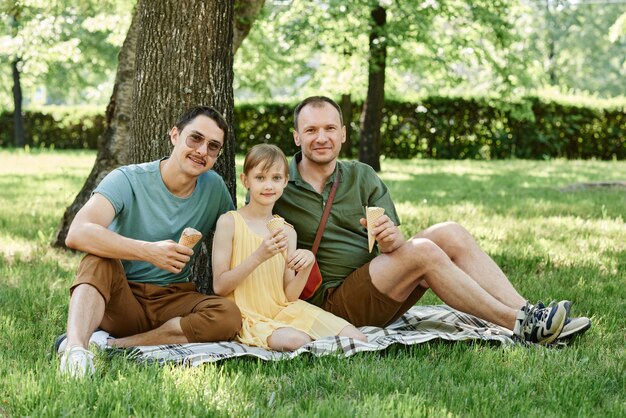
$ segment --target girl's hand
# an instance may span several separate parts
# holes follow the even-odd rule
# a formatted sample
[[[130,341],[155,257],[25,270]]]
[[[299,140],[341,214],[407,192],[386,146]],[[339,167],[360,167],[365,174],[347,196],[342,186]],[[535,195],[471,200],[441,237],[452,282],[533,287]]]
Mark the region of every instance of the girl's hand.
[[[310,250],[300,249],[296,249],[288,258],[288,268],[289,268],[297,272],[313,264],[315,260],[314,254]]]
[[[272,257],[277,254],[288,250],[288,238],[283,228],[281,228],[272,233],[265,237],[263,241],[257,250],[260,258],[264,261]]]

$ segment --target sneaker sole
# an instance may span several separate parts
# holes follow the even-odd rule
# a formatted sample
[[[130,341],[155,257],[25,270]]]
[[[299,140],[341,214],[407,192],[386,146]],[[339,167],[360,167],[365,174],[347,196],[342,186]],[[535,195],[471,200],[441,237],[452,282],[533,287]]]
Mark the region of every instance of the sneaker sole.
[[[581,328],[575,329],[566,334],[561,333],[557,339],[560,340],[571,340],[580,335],[584,334],[587,330],[591,328],[592,322],[590,321],[586,323],[586,325]]]
[[[53,345],[53,349],[55,353],[60,354],[62,353],[62,350],[60,350],[61,344],[66,340],[67,336],[67,334],[65,333],[63,333],[56,338],[54,343]]]

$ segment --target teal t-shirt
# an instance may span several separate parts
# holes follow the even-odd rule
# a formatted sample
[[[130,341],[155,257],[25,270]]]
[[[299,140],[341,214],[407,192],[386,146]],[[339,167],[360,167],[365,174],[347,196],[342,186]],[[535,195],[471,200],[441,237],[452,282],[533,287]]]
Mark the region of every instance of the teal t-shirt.
[[[92,193],[99,193],[109,200],[114,207],[116,215],[109,229],[125,237],[152,242],[171,239],[177,242],[184,228],[189,227],[197,229],[205,236],[213,229],[220,215],[235,208],[223,179],[212,170],[199,176],[194,190],[191,196],[184,198],[177,197],[168,190],[162,179],[158,161],[120,167],[109,173]],[[179,274],[173,274],[144,261],[130,260],[122,260],[128,280],[164,286],[171,283],[186,282],[190,274],[191,260]]]

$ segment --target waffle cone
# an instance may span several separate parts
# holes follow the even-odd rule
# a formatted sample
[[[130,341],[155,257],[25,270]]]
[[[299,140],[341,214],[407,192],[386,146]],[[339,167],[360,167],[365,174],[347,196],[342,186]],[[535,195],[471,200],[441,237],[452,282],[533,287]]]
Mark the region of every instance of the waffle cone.
[[[185,246],[189,248],[193,248],[197,242],[201,240],[202,236],[202,233],[191,227],[186,227],[183,231],[179,240],[179,244]]]
[[[284,218],[280,217],[275,217],[268,221],[266,225],[269,230],[272,234],[279,229],[284,227],[285,223]],[[287,259],[287,252],[283,250],[282,254],[285,259]]]
[[[384,214],[384,208],[376,207],[366,207],[366,214],[368,237],[368,244],[369,252],[371,252],[373,248],[375,241],[375,237],[370,234],[370,230],[374,228],[374,223],[378,218]]]

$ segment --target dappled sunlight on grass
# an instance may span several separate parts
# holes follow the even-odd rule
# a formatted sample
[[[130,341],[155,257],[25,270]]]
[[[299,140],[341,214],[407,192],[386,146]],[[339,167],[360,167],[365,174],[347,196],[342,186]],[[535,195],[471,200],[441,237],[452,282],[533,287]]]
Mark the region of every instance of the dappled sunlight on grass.
[[[381,176],[384,180],[385,181],[410,181],[412,178],[411,174],[404,172],[388,172],[381,175]]]
[[[52,263],[67,271],[74,271],[83,255],[82,253],[59,249],[54,249],[49,246],[48,237],[41,237],[38,241],[34,241],[18,237],[14,237],[4,234],[0,234],[0,256],[5,264],[12,265],[17,262],[28,263],[34,262],[39,264]]]
[[[224,374],[218,365],[208,365],[200,368],[190,368],[171,366],[165,366],[162,375],[161,390],[165,393],[176,393],[181,399],[192,405],[205,405],[207,411],[219,412],[229,416],[238,415],[245,412],[250,413],[254,410],[254,403],[245,395],[246,390],[241,387],[243,379],[241,374]],[[175,416],[177,413],[172,411]]]
[[[28,152],[23,150],[0,150],[0,175],[32,175],[43,174],[84,175],[85,171],[91,169],[94,163],[96,155],[95,151],[59,151],[41,150],[33,149]],[[19,164],[14,163],[18,160]]]
[[[623,416],[624,331],[626,251],[626,193],[621,189],[560,192],[560,188],[572,182],[626,179],[626,162],[574,161],[480,161],[384,160],[382,175],[389,186],[402,222],[401,228],[407,237],[435,223],[452,220],[466,227],[527,299],[535,300],[572,299],[572,314],[592,317],[593,328],[565,350],[462,343],[430,343],[409,347],[393,346],[381,353],[361,353],[349,358],[301,356],[286,362],[264,362],[251,359],[235,359],[196,368],[138,363],[122,355],[96,354],[97,376],[85,382],[68,381],[57,374],[58,362],[50,348],[54,338],[64,330],[67,317],[68,291],[82,254],[50,248],[49,244],[63,210],[73,200],[89,171],[95,154],[0,151],[0,335],[0,393],[0,415],[15,416],[434,416],[532,416],[536,415]],[[419,304],[441,303],[430,290]],[[239,207],[246,193],[238,183]],[[238,175],[243,156],[237,156]]]
[[[30,259],[32,253],[35,249],[38,246],[30,240],[14,238],[0,235],[0,254],[8,261],[15,259],[17,257],[24,259]]]

